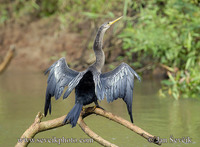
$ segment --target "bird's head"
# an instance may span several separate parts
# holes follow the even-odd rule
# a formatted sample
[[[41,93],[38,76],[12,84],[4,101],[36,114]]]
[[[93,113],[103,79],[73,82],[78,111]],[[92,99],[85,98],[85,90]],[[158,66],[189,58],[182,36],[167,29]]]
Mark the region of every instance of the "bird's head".
[[[106,30],[113,24],[122,18],[122,16],[112,21],[109,21],[103,24],[102,24],[100,28],[104,30]]]

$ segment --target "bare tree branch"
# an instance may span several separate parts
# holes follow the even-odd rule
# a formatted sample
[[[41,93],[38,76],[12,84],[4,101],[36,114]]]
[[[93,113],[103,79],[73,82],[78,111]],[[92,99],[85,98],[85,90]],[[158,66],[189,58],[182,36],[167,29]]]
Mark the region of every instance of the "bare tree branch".
[[[9,64],[14,55],[15,47],[16,46],[11,46],[6,55],[3,61],[0,65],[0,73],[2,73],[6,68]]]
[[[100,136],[98,135],[89,128],[85,123],[82,118],[83,117],[79,117],[78,123],[81,128],[88,136],[92,138],[97,142],[102,145],[108,147],[119,147],[116,145],[111,143],[106,140],[105,140]]]
[[[150,134],[133,124],[126,120],[125,120],[122,118],[104,110],[103,110],[99,108],[89,107],[82,110],[77,123],[86,134],[100,144],[107,147],[117,147],[117,145],[111,143],[106,140],[105,140],[94,132],[87,126],[83,120],[86,117],[92,114],[97,114],[114,121],[126,127],[135,132],[149,141],[150,141],[156,144],[161,145],[161,142],[158,141],[157,137]],[[34,138],[34,137],[37,133],[55,128],[63,126],[63,121],[66,116],[63,116],[52,120],[41,122],[42,117],[43,119],[43,114],[40,112],[38,112],[38,113],[33,124],[25,131],[21,137],[22,141],[21,139],[22,142],[18,141],[15,147],[22,147],[26,146],[30,143],[29,140],[25,141],[24,138]]]

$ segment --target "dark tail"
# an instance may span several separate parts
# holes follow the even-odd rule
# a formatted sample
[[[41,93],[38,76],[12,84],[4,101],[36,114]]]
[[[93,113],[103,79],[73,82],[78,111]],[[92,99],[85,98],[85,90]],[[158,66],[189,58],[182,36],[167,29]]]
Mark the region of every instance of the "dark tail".
[[[77,102],[71,110],[66,117],[63,122],[65,124],[69,122],[71,122],[69,123],[73,126],[71,127],[75,127],[79,117],[80,113],[82,109],[82,107],[83,105],[78,103]]]
[[[46,99],[45,103],[44,112],[45,118],[48,112],[49,109],[49,114],[51,114],[51,96],[49,93],[47,96],[46,94]]]
[[[132,105],[130,104],[128,104],[127,107],[128,112],[132,123],[133,123],[132,108]]]

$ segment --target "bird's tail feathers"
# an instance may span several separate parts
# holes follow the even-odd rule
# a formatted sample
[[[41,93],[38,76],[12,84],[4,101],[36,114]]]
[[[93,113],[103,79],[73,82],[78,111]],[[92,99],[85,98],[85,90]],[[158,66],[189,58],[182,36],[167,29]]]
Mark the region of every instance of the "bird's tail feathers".
[[[127,108],[132,124],[133,122],[132,109],[132,105],[128,104],[130,105],[127,105]]]
[[[49,109],[49,114],[51,114],[51,96],[49,93],[46,97],[45,105],[44,110],[44,112],[45,118],[48,112]]]
[[[65,124],[69,122],[72,126],[73,127],[75,127],[77,122],[82,109],[82,107],[83,105],[78,103],[77,102],[71,110],[66,117],[63,122]]]

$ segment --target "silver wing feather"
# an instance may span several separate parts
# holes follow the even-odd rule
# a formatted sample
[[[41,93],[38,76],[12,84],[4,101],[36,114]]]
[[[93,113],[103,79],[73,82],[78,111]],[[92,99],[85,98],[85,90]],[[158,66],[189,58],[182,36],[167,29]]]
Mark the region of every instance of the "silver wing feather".
[[[46,91],[46,98],[44,111],[46,116],[49,109],[49,113],[51,113],[51,97],[55,96],[56,101],[58,99],[59,99],[62,94],[65,87],[68,86],[68,88],[65,93],[63,97],[64,98],[68,97],[68,96],[71,92],[76,86],[79,82],[80,80],[83,76],[85,72],[78,72],[69,68],[66,62],[65,58],[61,58],[52,65],[45,73],[46,75],[49,71],[48,81],[46,82],[48,83]]]
[[[98,99],[100,100],[104,99],[104,94],[106,97],[108,102],[111,102],[116,99],[121,98],[123,99],[127,106],[128,111],[132,122],[133,122],[132,113],[132,106],[134,81],[134,76],[136,76],[139,81],[140,79],[140,78],[137,74],[128,64],[124,63],[123,63],[120,65],[115,69],[113,71],[98,75],[100,76],[94,76],[95,87],[95,91]]]

